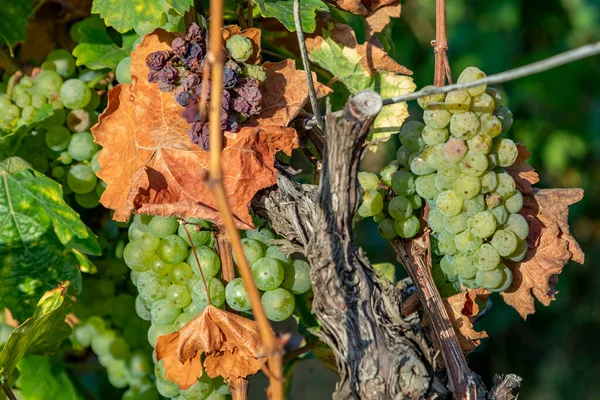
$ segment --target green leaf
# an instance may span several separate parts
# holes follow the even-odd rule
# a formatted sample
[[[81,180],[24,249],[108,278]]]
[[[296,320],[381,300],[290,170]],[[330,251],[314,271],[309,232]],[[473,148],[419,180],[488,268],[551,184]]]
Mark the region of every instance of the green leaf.
[[[10,49],[19,42],[25,42],[26,30],[29,17],[33,10],[33,0],[20,0],[16,1],[12,0],[0,0],[0,36]]]
[[[66,372],[63,365],[49,357],[44,357],[36,355],[25,355],[17,365],[19,376],[16,382],[16,386],[19,390],[23,398],[30,400],[78,400],[82,398],[77,392],[73,383]]]
[[[76,249],[86,254],[99,255],[101,250],[95,236],[80,219],[78,214],[65,203],[60,185],[56,182],[40,173],[30,170],[24,170],[15,174],[10,174],[3,170],[0,174],[0,227],[0,252],[13,247],[23,247],[27,249],[38,237],[43,236],[51,227],[62,244],[69,249]]]
[[[69,336],[72,328],[64,321],[71,302],[66,300],[64,295],[68,286],[67,281],[64,286],[53,289],[45,293],[38,303],[34,316],[26,320],[12,332],[0,353],[0,380],[4,381],[9,379],[17,365],[25,354],[47,354],[56,351],[63,340]]]
[[[309,54],[309,59],[322,68],[327,70],[353,94],[369,88],[375,91],[385,98],[411,93],[416,87],[412,79],[408,76],[384,70],[379,70],[376,64],[369,73],[360,63],[365,57],[363,45],[357,45],[349,48],[335,41],[325,31],[325,36],[318,46],[314,46]],[[392,134],[398,133],[401,126],[408,115],[408,108],[406,103],[398,103],[384,107],[374,121],[369,138],[374,143],[388,140]],[[371,146],[371,150],[376,150],[376,146]]]
[[[372,264],[372,266],[379,277],[385,281],[392,283],[396,283],[396,268],[394,264],[390,263],[380,263],[376,264]]]
[[[165,0],[165,3],[170,6],[170,8],[177,12],[178,14],[182,15],[187,11],[188,11],[195,1],[191,0]]]
[[[120,47],[114,42],[107,32],[105,24],[100,17],[95,15],[81,21],[77,26],[79,37],[79,43],[73,50],[73,55],[76,59],[76,64],[79,66],[84,65],[89,68],[95,70],[105,68],[115,69],[118,63],[124,58],[129,56],[129,51],[133,42],[129,38],[136,35],[128,34],[124,34],[124,46]]]
[[[135,28],[141,23],[149,23],[157,27],[165,24],[165,8],[162,0],[131,0],[127,1],[119,0],[94,0],[92,8],[92,13],[97,13],[103,18],[108,26],[111,26],[119,32],[123,33],[127,31]]]
[[[257,0],[255,1],[259,8],[260,12],[263,17],[273,17],[277,19],[290,31],[296,31],[293,16],[293,0]],[[316,11],[328,11],[327,5],[320,0],[302,0],[300,7],[300,14],[302,22],[302,27],[304,32],[312,33],[316,28]]]

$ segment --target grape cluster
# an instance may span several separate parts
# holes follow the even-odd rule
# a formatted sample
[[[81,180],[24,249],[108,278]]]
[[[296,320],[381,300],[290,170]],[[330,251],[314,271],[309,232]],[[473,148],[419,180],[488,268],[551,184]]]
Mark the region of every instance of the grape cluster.
[[[433,95],[419,99],[418,103],[424,109],[423,122],[411,121],[403,126],[400,133],[401,148],[397,151],[397,161],[405,168],[403,180],[413,180],[417,194],[428,202],[431,208],[427,223],[433,232],[433,248],[442,258],[439,265],[449,280],[468,288],[482,287],[489,290],[502,291],[509,287],[512,281],[512,273],[501,260],[517,262],[523,259],[527,250],[526,238],[529,232],[527,221],[519,212],[523,205],[523,197],[516,187],[515,180],[503,169],[512,166],[518,155],[518,148],[512,140],[498,136],[512,126],[512,113],[501,104],[502,99],[498,90],[481,85],[470,89],[451,92],[446,95]],[[474,67],[470,67],[461,72],[458,83],[469,82],[482,78],[486,74]]]
[[[58,49],[51,52],[39,72],[32,77],[15,75],[11,78],[8,93],[0,95],[0,128],[10,129],[33,122],[38,109],[50,103],[54,109],[53,114],[36,126],[33,132],[25,137],[16,155],[30,162],[34,168],[44,173],[50,172],[51,176],[63,185],[65,194],[74,193],[75,201],[84,208],[92,208],[97,207],[99,198],[105,187],[104,183],[97,180],[95,173],[99,168],[97,159],[99,148],[89,130],[97,121],[99,113],[95,110],[99,107],[101,99],[97,92],[90,89],[85,81],[74,77],[76,71],[74,59],[69,52],[63,49]]]
[[[186,220],[187,231],[175,218],[141,215],[136,215],[128,231],[129,241],[123,251],[123,259],[131,270],[131,279],[139,292],[134,304],[138,315],[144,320],[152,322],[146,337],[150,344],[155,347],[158,337],[177,331],[197,316],[210,304],[216,307],[225,308],[225,304],[239,312],[251,312],[250,303],[241,278],[235,278],[225,286],[221,276],[221,260],[215,249],[211,225],[205,221],[194,219]],[[295,294],[306,293],[310,288],[310,271],[307,263],[301,260],[292,260],[273,246],[269,247],[267,243],[276,237],[269,229],[248,231],[243,241],[244,251],[251,265],[256,284],[263,292],[262,303],[268,318],[274,321],[281,321],[290,317],[295,308]],[[193,387],[181,392],[177,386],[165,378],[164,369],[160,362],[156,364],[157,388],[163,396],[173,398],[179,396],[184,399],[203,399],[209,394],[216,383],[207,378],[201,378]]]
[[[359,172],[358,179],[363,191],[363,198],[358,210],[359,217],[372,217],[378,225],[378,231],[383,238],[390,240],[398,236],[406,239],[414,237],[420,229],[420,222],[416,212],[422,207],[422,199],[415,191],[415,182],[414,175],[408,171],[402,170],[402,166],[397,162],[393,162],[381,170],[379,178],[375,173],[365,172]]]
[[[192,24],[184,37],[178,37],[173,40],[170,51],[157,51],[149,54],[145,60],[149,69],[148,76],[149,83],[157,83],[159,89],[164,92],[174,92],[174,98],[184,109],[180,115],[191,125],[188,134],[192,142],[197,144],[205,150],[209,150],[208,123],[202,120],[199,112],[198,101],[203,91],[202,82],[207,53],[208,39],[207,31],[196,24]],[[262,95],[259,86],[266,76],[262,67],[245,63],[253,54],[253,43],[244,36],[234,35],[227,43],[228,57],[223,73],[222,107],[220,118],[221,129],[237,133],[242,125],[251,116],[261,112]],[[207,82],[208,87],[204,89],[210,97],[211,93],[209,78]]]

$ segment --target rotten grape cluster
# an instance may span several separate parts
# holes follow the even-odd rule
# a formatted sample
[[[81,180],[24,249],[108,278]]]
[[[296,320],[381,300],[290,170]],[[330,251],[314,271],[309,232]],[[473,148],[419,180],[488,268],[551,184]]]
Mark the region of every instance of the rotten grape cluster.
[[[224,309],[228,306],[235,311],[249,315],[251,308],[245,287],[240,277],[225,283],[221,273],[221,259],[215,248],[212,225],[203,220],[191,219],[181,226],[175,217],[136,215],[128,231],[129,241],[123,251],[123,259],[131,271],[131,279],[138,292],[135,302],[135,310],[142,319],[151,323],[146,335],[151,346],[155,347],[159,336],[177,331],[198,316],[209,304]],[[295,296],[310,291],[310,269],[305,261],[291,259],[269,243],[276,236],[267,228],[246,232],[246,237],[242,239],[244,251],[252,268],[252,274],[257,287],[262,291],[261,300],[267,316],[271,321],[281,321],[290,317],[295,309]],[[216,399],[217,394],[228,391],[219,389],[223,384],[222,380],[212,380],[205,374],[191,387],[183,391],[165,377],[164,367],[161,360],[155,367],[158,391],[165,397],[183,399]],[[206,397],[217,391],[213,397]]]
[[[499,90],[481,85],[472,88],[420,98],[418,102],[423,110],[423,122],[411,121],[404,124],[399,135],[402,144],[394,161],[382,169],[379,179],[375,174],[362,173],[359,179],[363,187],[376,185],[390,187],[395,195],[386,205],[373,189],[365,190],[363,204],[379,223],[379,231],[384,238],[391,239],[402,232],[376,211],[387,209],[384,213],[393,217],[399,210],[402,218],[407,218],[404,212],[409,209],[414,195],[428,202],[430,211],[427,222],[432,231],[432,249],[441,257],[439,268],[456,288],[483,288],[494,291],[505,291],[512,283],[512,274],[504,260],[515,262],[523,260],[527,250],[528,222],[519,212],[523,206],[523,198],[512,177],[505,169],[513,165],[517,159],[519,151],[513,140],[499,136],[511,127],[513,120],[511,111],[503,105]],[[485,77],[485,73],[474,67],[468,67],[461,74],[457,83],[470,82]]]
[[[191,125],[188,132],[191,141],[205,150],[209,150],[209,126],[207,120],[202,120],[199,111],[198,103],[203,91],[210,97],[211,93],[210,78],[206,80],[207,88],[203,88],[204,67],[207,60],[208,36],[207,31],[196,24],[192,24],[184,37],[176,37],[171,44],[171,50],[151,52],[145,60],[149,69],[148,76],[149,82],[157,84],[159,89],[164,92],[173,92],[176,102],[183,107],[182,116]],[[266,77],[265,72],[261,66],[245,63],[253,55],[253,45],[249,39],[241,35],[233,35],[226,44],[228,57],[223,72],[222,108],[220,118],[221,129],[232,132],[238,132],[242,124],[250,117],[261,112],[262,94],[259,86]]]
[[[98,206],[100,197],[105,187],[104,183],[97,179],[95,173],[99,168],[98,161],[99,147],[95,142],[89,128],[97,122],[99,113],[95,110],[100,106],[101,99],[97,92],[88,85],[97,78],[96,72],[88,70],[77,71],[75,61],[69,52],[63,49],[56,49],[49,54],[41,69],[31,77],[18,72],[8,80],[7,93],[0,96],[0,129],[13,129],[34,123],[37,113],[43,108],[49,108],[52,115],[39,123],[24,139],[16,154],[29,162],[36,170],[50,175],[61,184],[66,195],[73,193],[75,201],[84,208],[94,208]]]

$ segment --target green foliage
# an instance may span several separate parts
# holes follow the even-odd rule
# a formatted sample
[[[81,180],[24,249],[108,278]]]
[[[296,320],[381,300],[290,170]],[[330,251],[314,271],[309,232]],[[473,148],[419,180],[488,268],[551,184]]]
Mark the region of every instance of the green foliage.
[[[101,18],[95,15],[85,19],[75,26],[77,33],[76,35],[79,40],[79,44],[73,49],[73,55],[76,59],[76,64],[79,66],[84,65],[93,70],[105,68],[115,69],[119,62],[124,58],[129,56],[129,52],[137,36],[130,32],[123,35],[123,46],[118,46],[108,33],[105,25]]]
[[[17,367],[19,374],[16,384],[22,396],[26,399],[76,400],[81,399],[62,364],[48,357],[33,355],[25,355],[18,364]]]
[[[165,0],[166,5],[167,4],[175,11],[179,14],[182,15],[194,4],[193,0]]]
[[[193,2],[190,0],[169,0],[164,2],[161,0],[134,0],[130,1],[114,0],[94,0],[92,8],[92,13],[97,13],[103,18],[108,26],[111,26],[119,32],[123,33],[135,28],[144,23],[159,26],[163,25],[166,21],[166,12],[171,8],[181,15],[190,8]]]
[[[9,0],[0,0],[0,38],[11,48],[17,43],[25,41],[25,32],[29,17],[33,10],[33,0],[21,0],[17,1]]]
[[[257,0],[256,3],[258,5],[261,15],[268,18],[272,17],[277,19],[290,31],[295,31],[293,12],[293,0]],[[317,11],[328,11],[327,5],[320,0],[303,0],[300,7],[300,12],[302,23],[303,32],[313,33],[316,28],[316,22],[315,20]]]
[[[22,125],[10,132],[0,131],[0,161],[15,154],[21,141],[25,136],[28,133],[39,123],[50,117],[53,113],[53,108],[49,103],[37,109],[33,123],[26,125]]]
[[[9,379],[17,365],[25,354],[46,354],[55,352],[62,341],[70,335],[71,329],[64,320],[69,309],[70,303],[64,295],[69,283],[65,283],[65,287],[59,287],[46,292],[39,302],[35,310],[34,316],[26,320],[12,332],[0,353],[0,377],[2,381]]]

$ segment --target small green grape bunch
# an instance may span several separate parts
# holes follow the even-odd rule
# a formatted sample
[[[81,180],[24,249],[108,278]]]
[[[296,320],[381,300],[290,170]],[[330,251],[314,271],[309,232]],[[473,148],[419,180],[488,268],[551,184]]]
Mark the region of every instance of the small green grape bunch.
[[[431,209],[427,222],[433,233],[433,248],[442,259],[439,264],[446,277],[459,288],[483,288],[494,291],[504,291],[512,283],[512,273],[502,260],[517,262],[524,258],[527,250],[526,240],[529,232],[527,221],[519,212],[523,205],[523,198],[512,176],[504,169],[513,165],[518,158],[518,148],[512,140],[500,136],[512,126],[512,114],[502,103],[502,96],[498,90],[481,85],[469,89],[425,97],[417,100],[424,111],[423,116],[424,123],[417,121],[408,122],[401,128],[400,139],[402,145],[397,154],[397,161],[416,176],[415,183],[417,194],[427,201]],[[486,74],[474,67],[470,67],[461,72],[458,83],[469,82],[482,78]]]
[[[398,236],[406,239],[414,237],[420,229],[420,223],[417,212],[422,207],[422,200],[416,192],[415,177],[410,171],[403,170],[397,162],[392,162],[381,170],[380,177],[373,173],[365,172],[359,172],[358,179],[363,191],[362,202],[358,210],[359,217],[372,217],[378,225],[378,231],[383,238],[390,240]]]

